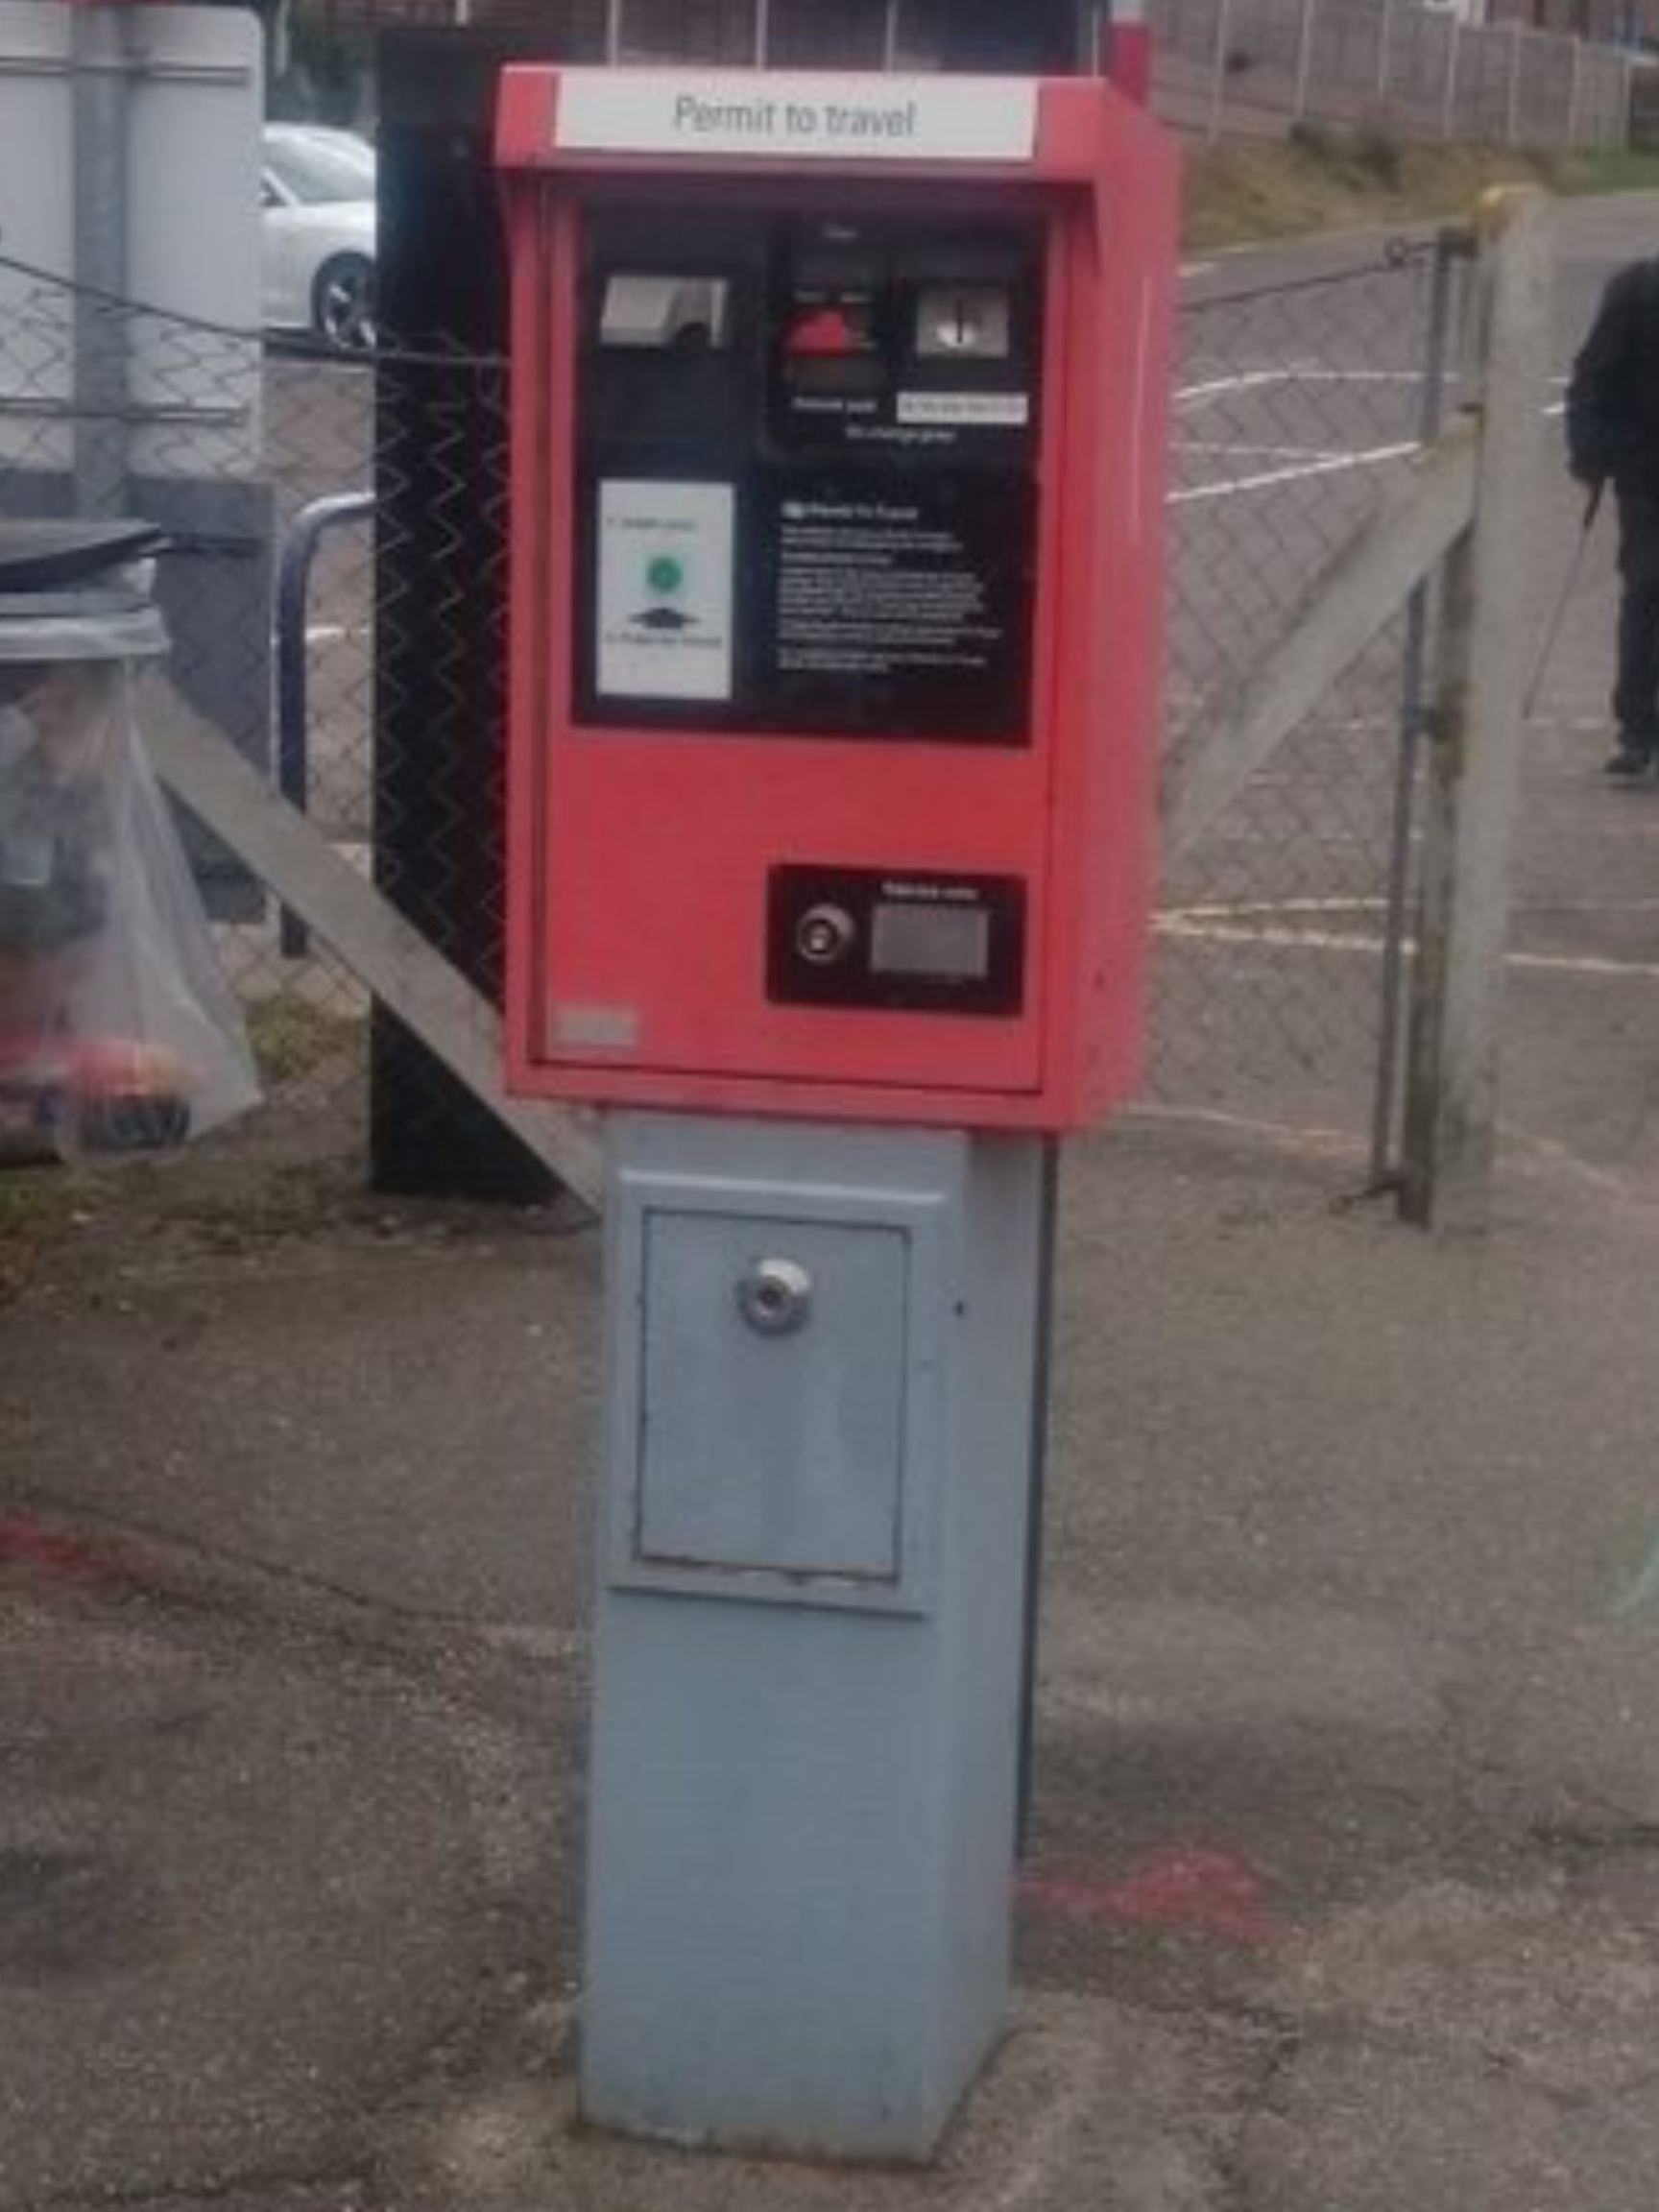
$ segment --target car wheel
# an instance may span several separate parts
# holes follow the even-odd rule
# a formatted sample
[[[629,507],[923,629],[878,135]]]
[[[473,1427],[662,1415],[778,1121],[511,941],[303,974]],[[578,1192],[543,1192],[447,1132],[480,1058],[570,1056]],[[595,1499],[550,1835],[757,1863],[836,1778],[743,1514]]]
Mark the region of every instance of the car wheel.
[[[313,323],[315,334],[333,349],[353,354],[373,350],[376,336],[374,314],[374,270],[372,261],[359,254],[340,254],[329,259],[319,272],[313,286]]]

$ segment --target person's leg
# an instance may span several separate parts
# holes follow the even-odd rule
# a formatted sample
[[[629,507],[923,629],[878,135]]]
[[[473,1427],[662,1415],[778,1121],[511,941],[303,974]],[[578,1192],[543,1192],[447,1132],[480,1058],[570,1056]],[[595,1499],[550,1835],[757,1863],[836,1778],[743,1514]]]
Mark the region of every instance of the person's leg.
[[[1618,625],[1618,674],[1612,705],[1619,731],[1619,751],[1609,764],[1609,772],[1618,772],[1627,763],[1629,772],[1640,772],[1653,756],[1659,736],[1659,579],[1646,576],[1624,580]]]
[[[1612,705],[1620,734],[1619,750],[1607,765],[1612,775],[1640,775],[1659,754],[1659,502],[1623,498],[1620,501],[1622,594],[1618,626],[1618,670]]]

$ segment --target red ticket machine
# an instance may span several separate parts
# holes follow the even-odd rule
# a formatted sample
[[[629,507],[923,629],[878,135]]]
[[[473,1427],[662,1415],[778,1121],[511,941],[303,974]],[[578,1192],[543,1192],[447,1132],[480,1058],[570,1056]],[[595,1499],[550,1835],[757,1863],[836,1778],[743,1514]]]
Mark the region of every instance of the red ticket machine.
[[[608,1101],[606,1355],[580,2093],[589,2121],[673,2140],[868,2158],[927,2156],[1006,2023],[1016,1773],[1050,1181],[1044,1134],[1086,1122],[1130,1083],[1139,1058],[1162,561],[1163,434],[1174,227],[1173,156],[1146,116],[1105,83],[524,69],[507,75],[500,119],[514,267],[514,597],[509,978],[511,1081],[532,1094]]]
[[[1176,164],[1165,134],[1108,83],[520,68],[507,72],[499,118],[514,277],[513,715],[508,995],[513,1086],[527,1094],[717,1111],[1057,1131],[1088,1123],[1134,1080],[1140,1057],[1159,647],[1166,364],[1175,247]]]

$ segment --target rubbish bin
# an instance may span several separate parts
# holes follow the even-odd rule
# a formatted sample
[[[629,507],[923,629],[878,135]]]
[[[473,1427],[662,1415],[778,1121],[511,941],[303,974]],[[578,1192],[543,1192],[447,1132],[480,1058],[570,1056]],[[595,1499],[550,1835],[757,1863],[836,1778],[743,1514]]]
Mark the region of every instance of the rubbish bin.
[[[159,531],[138,521],[0,524],[0,1143],[7,1152],[144,1149],[174,1144],[252,1103],[257,1092],[239,1011],[218,970],[205,920],[139,735],[133,675],[167,653],[167,631],[150,590]]]

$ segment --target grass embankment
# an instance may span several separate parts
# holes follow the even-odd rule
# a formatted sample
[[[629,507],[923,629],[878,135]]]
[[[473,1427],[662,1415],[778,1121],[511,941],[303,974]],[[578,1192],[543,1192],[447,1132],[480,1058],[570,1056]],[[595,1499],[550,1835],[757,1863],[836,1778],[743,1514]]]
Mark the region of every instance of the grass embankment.
[[[1482,189],[1497,182],[1531,182],[1572,196],[1659,188],[1659,152],[1620,149],[1566,155],[1541,155],[1466,145],[1445,146],[1401,139],[1374,127],[1348,132],[1304,124],[1283,143],[1238,145],[1193,151],[1187,162],[1184,240],[1190,251],[1205,251],[1357,225],[1420,222],[1464,215]]]

